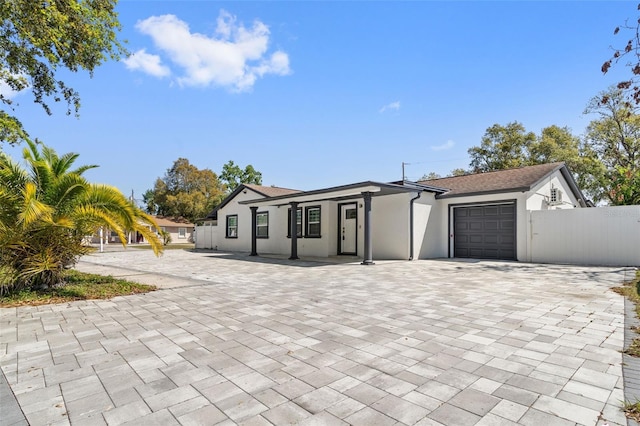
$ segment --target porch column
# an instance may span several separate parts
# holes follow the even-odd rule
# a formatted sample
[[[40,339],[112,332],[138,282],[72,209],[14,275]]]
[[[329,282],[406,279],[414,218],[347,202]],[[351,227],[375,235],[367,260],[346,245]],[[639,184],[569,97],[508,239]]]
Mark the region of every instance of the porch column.
[[[251,251],[250,256],[258,256],[257,249],[257,237],[256,233],[257,223],[257,211],[258,207],[254,207],[250,207],[251,213]]]
[[[290,205],[291,210],[290,215],[290,226],[291,248],[291,256],[288,258],[291,260],[295,260],[299,259],[297,252],[297,216],[298,202],[291,202]]]
[[[364,259],[361,265],[373,265],[372,252],[371,229],[371,208],[372,192],[363,192],[362,194],[364,198]]]

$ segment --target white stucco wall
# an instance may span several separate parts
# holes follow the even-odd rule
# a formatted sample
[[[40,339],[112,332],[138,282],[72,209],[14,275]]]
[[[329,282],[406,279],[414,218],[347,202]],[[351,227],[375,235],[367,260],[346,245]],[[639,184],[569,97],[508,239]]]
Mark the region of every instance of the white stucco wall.
[[[250,251],[251,245],[251,213],[248,206],[238,204],[238,202],[256,199],[265,197],[247,188],[246,190],[239,193],[226,205],[218,211],[217,220],[218,224],[213,234],[212,244],[212,248],[225,251]],[[227,216],[238,214],[238,238],[226,238],[226,232]]]
[[[533,188],[528,194],[526,206],[527,210],[542,210],[569,209],[580,206],[577,199],[566,182],[560,171],[556,171]],[[558,188],[562,194],[562,202],[553,205],[549,203],[551,192],[551,188]]]
[[[414,258],[435,258],[446,257],[446,249],[442,250],[446,245],[447,231],[440,228],[442,221],[442,206],[435,198],[435,194],[431,193],[422,193],[421,197],[414,202]]]
[[[164,230],[169,233],[171,237],[171,244],[186,244],[193,243],[194,227],[192,226],[163,226]],[[179,228],[184,228],[186,232],[184,238],[180,238]]]
[[[372,197],[372,233],[373,259],[409,259],[409,205],[412,193],[401,193],[392,195]],[[364,219],[359,224],[359,233],[364,238]],[[364,241],[361,247],[364,248]]]
[[[409,259],[409,202],[416,193],[404,193],[372,198],[372,239],[374,259]],[[196,248],[215,248],[219,250],[249,252],[251,247],[251,216],[249,206],[238,202],[261,197],[249,190],[247,194],[239,194],[224,207],[218,211],[218,226],[198,226],[198,234],[196,241]],[[355,203],[357,207],[357,257],[364,257],[364,201],[362,197],[351,199],[303,203],[299,204],[303,212],[303,235],[306,227],[306,207],[321,206],[321,238],[297,238],[298,256],[325,257],[337,255],[339,250],[338,241],[339,204]],[[289,207],[285,206],[258,207],[258,212],[269,211],[269,238],[257,238],[257,250],[259,254],[277,254],[288,255],[291,251],[291,239],[287,238]],[[418,205],[415,217],[418,229],[415,256],[419,253],[424,236],[428,215],[423,215]],[[226,216],[238,214],[238,238],[226,238]],[[433,204],[433,194],[422,194],[428,197]]]
[[[249,206],[244,204],[238,204],[242,201],[263,198],[256,193],[250,190],[246,193],[239,194],[218,212],[218,226],[212,228],[211,244],[206,247],[206,241],[202,243],[203,248],[215,248],[219,250],[247,252],[251,250],[251,212]],[[317,256],[324,257],[335,255],[337,251],[337,207],[335,202],[327,201],[321,202],[301,203],[303,219],[303,234],[305,234],[306,216],[306,208],[312,206],[320,206],[321,212],[321,238],[297,237],[297,250],[299,256]],[[257,209],[258,213],[269,212],[269,238],[257,238],[256,245],[258,254],[278,254],[287,255],[291,253],[291,239],[287,237],[288,228],[289,206],[262,206]],[[226,238],[226,216],[238,214],[238,238]],[[197,243],[197,247],[201,249],[201,243]]]

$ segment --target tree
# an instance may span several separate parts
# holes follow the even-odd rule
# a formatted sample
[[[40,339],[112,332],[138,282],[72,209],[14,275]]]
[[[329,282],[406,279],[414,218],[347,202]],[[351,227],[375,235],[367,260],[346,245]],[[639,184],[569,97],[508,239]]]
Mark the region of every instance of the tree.
[[[527,147],[536,141],[536,135],[532,132],[527,132],[522,124],[518,122],[513,122],[503,126],[496,124],[486,130],[485,134],[482,138],[480,146],[470,148],[468,152],[471,157],[470,166],[475,173],[520,167],[528,164],[527,153]]]
[[[579,186],[588,196],[596,201],[600,200],[602,196],[602,180],[598,177],[603,166],[591,147],[581,143],[580,139],[572,134],[569,128],[554,125],[544,128],[539,135],[527,131],[521,123],[514,122],[503,126],[496,124],[487,129],[480,147],[473,147],[469,149],[472,160],[469,166],[476,172],[482,172],[556,162],[565,162],[574,175]]]
[[[590,151],[597,158],[601,165],[594,174],[594,179],[600,187],[599,198],[607,200],[613,205],[632,204],[637,203],[640,192],[639,178],[640,172],[640,117],[637,104],[628,97],[624,90],[613,87],[592,98],[585,111],[586,114],[595,114],[599,116],[588,125],[584,139],[584,148]]]
[[[61,284],[65,269],[74,265],[80,256],[91,250],[82,243],[85,237],[93,234],[102,226],[116,232],[125,246],[125,231],[136,231],[145,236],[156,254],[162,252],[162,245],[150,227],[157,227],[154,220],[134,205],[114,187],[89,183],[82,175],[85,171],[97,166],[82,166],[76,169],[71,169],[79,154],[68,153],[59,157],[53,149],[28,140],[23,156],[28,168],[24,169],[4,153],[0,153],[0,242],[0,269],[10,276],[9,286],[48,287]]]
[[[467,174],[471,173],[469,171],[462,168],[455,168],[450,172],[450,176],[454,176],[454,177],[467,175]]]
[[[613,175],[609,195],[612,200],[612,204],[617,205],[636,205],[640,204],[640,173],[636,172],[624,167],[617,166]]]
[[[460,168],[455,168],[445,177],[450,177],[463,176],[470,173],[470,172],[464,169]],[[419,180],[419,181],[423,181],[439,179],[443,177],[439,174],[435,172],[430,172],[428,173],[423,175]]]
[[[564,162],[574,175],[578,185],[585,194],[593,200],[600,200],[601,184],[596,177],[600,172],[602,165],[594,151],[582,143],[579,137],[572,134],[570,128],[553,125],[543,129],[536,141],[528,148],[528,161],[530,165],[558,162]]]
[[[153,190],[146,191],[143,196],[147,212],[172,217],[183,217],[193,222],[207,215],[222,199],[224,195],[224,189],[216,174],[209,169],[200,170],[184,158],[179,158],[167,171],[164,177],[156,180]]]
[[[232,192],[234,190],[241,184],[251,184],[262,185],[262,174],[251,165],[247,165],[243,170],[231,160],[223,166],[220,176],[221,181],[225,183],[228,192]]]
[[[439,174],[435,172],[430,172],[428,173],[423,175],[419,180],[420,181],[432,180],[441,178],[442,176]]]
[[[145,209],[147,213],[155,215],[158,211],[158,207],[155,201],[155,194],[154,190],[149,189],[143,193],[143,202],[145,206]]]
[[[617,84],[617,88],[627,93],[636,104],[640,104],[640,86],[638,85],[640,77],[640,18],[631,23],[627,20],[624,25],[614,28],[614,35],[619,34],[621,29],[627,34],[630,34],[629,38],[623,48],[614,48],[614,54],[601,66],[601,70],[605,75],[613,65],[618,63],[621,59],[627,59],[626,65],[631,69],[631,77],[627,80],[622,81]],[[640,5],[639,3],[636,10],[640,10]]]
[[[30,88],[36,103],[41,105],[47,114],[51,114],[50,101],[58,102],[65,100],[68,114],[78,114],[80,106],[80,95],[56,76],[61,67],[73,72],[85,70],[92,76],[95,68],[109,59],[118,60],[126,51],[116,38],[116,32],[121,29],[115,10],[116,0],[67,0],[45,1],[23,0],[5,0],[0,3],[0,53],[0,84],[4,84],[15,93]],[[5,110],[0,110],[0,141],[14,144],[25,140],[28,136],[19,120]],[[13,111],[13,103],[9,95],[0,94],[0,103]]]

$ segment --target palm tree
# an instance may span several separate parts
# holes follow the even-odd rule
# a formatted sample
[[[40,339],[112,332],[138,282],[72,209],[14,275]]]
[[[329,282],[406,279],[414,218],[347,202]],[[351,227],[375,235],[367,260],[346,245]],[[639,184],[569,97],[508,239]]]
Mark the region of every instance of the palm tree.
[[[4,275],[10,274],[10,283],[15,286],[50,287],[62,283],[64,270],[74,265],[80,257],[93,249],[82,244],[85,236],[94,234],[99,227],[104,226],[116,232],[125,246],[125,231],[137,231],[148,240],[157,256],[163,251],[162,244],[152,229],[158,227],[154,219],[136,206],[114,187],[90,183],[82,176],[84,172],[98,166],[92,165],[71,169],[79,154],[71,153],[58,156],[54,150],[38,142],[28,141],[23,156],[27,167],[23,168],[4,153],[0,153],[0,266]]]

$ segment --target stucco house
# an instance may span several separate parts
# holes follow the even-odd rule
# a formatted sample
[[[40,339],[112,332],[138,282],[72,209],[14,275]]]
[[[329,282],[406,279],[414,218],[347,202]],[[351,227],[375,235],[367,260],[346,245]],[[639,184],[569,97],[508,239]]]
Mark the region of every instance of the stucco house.
[[[294,259],[303,256],[325,257],[345,255],[361,257],[363,264],[371,264],[376,259],[403,259],[452,257],[521,260],[529,260],[527,212],[535,210],[579,208],[588,205],[565,163],[552,163],[514,169],[416,182],[403,181],[386,183],[369,181],[310,191],[242,184],[226,198],[196,229],[196,248],[269,254],[284,254]]]
[[[186,219],[178,217],[153,216],[161,230],[168,232],[171,237],[171,242],[175,244],[186,243],[194,243],[195,225]]]
[[[178,217],[152,216],[160,228],[170,234],[172,243],[176,244],[185,243],[194,243],[195,225],[184,218]],[[105,230],[103,236],[104,240],[103,242],[107,244],[112,243],[121,243],[120,239],[115,231]],[[134,232],[127,232],[126,235],[129,244],[134,243],[147,243],[141,233]],[[90,239],[91,243],[96,244],[100,243],[99,233],[97,231]],[[152,229],[158,234],[160,230]]]

